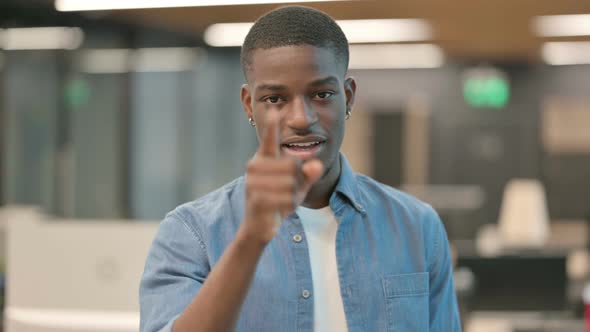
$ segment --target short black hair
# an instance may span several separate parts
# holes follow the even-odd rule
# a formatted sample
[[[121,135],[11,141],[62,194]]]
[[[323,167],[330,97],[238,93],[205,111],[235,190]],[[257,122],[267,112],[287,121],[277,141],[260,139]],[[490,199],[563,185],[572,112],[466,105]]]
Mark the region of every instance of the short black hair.
[[[250,65],[252,53],[257,49],[268,49],[277,47],[309,45],[317,47],[323,47],[331,49],[334,53],[337,60],[342,62],[346,69],[348,68],[349,54],[348,42],[346,36],[334,19],[325,13],[312,8],[301,6],[285,6],[271,11],[260,17],[254,24],[247,35],[241,49],[241,65],[245,76]]]

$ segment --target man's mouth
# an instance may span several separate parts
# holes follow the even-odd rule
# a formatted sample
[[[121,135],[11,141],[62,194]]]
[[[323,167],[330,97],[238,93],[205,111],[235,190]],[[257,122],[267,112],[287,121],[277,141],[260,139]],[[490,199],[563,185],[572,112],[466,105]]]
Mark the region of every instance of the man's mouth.
[[[319,141],[314,141],[312,142],[302,143],[298,143],[284,144],[284,148],[285,147],[289,149],[305,151],[312,149],[322,143]]]
[[[307,159],[316,158],[319,153],[325,144],[324,140],[317,139],[315,140],[309,140],[298,142],[290,142],[282,144],[281,148],[283,152],[293,156],[300,159]]]

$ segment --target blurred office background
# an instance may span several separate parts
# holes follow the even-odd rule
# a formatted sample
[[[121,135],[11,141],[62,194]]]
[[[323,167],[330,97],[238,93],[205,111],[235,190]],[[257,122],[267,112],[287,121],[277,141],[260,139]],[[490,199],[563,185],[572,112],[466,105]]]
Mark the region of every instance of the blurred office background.
[[[590,277],[588,251],[590,238],[590,3],[581,0],[457,1],[368,0],[352,1],[299,2],[326,11],[340,22],[351,43],[351,71],[359,83],[358,101],[348,125],[343,150],[356,170],[415,195],[432,204],[443,218],[455,254],[457,290],[467,331],[583,331],[582,292]],[[145,224],[152,228],[171,208],[205,194],[242,174],[257,145],[255,134],[241,109],[239,89],[243,81],[239,60],[239,45],[251,21],[279,4],[201,6],[171,8],[121,8],[132,1],[98,1],[0,0],[0,207],[37,206],[49,223],[61,221],[105,225]],[[134,1],[140,7],[150,2]]]

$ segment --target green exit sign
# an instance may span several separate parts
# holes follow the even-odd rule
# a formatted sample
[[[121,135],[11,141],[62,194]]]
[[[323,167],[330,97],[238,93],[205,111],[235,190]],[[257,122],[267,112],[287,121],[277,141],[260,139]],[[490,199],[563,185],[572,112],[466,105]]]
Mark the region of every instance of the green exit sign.
[[[510,97],[510,84],[504,73],[496,69],[490,68],[483,69],[480,68],[467,70],[464,75],[463,84],[463,94],[465,102],[472,107],[477,108],[503,109],[507,104]]]

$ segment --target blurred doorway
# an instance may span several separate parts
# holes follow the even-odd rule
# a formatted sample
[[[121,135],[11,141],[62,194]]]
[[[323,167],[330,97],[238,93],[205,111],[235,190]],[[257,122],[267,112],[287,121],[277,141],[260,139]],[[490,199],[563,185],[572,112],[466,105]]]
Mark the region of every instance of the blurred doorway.
[[[377,180],[393,187],[398,188],[408,185],[425,185],[429,183],[430,127],[430,110],[427,103],[419,99],[411,99],[406,103],[387,109],[377,109],[373,118],[374,137],[373,152],[374,175]]]

